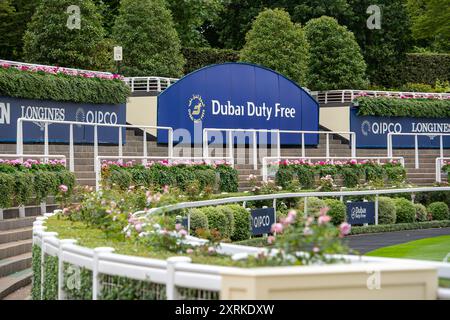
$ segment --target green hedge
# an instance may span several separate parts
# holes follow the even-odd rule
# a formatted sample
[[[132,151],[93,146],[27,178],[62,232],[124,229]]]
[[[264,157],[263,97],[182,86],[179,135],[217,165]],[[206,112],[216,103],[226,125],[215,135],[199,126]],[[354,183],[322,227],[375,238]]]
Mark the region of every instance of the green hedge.
[[[450,219],[449,212],[449,208],[446,203],[442,202],[434,202],[428,206],[428,212],[430,213],[433,220],[446,220]]]
[[[32,266],[31,264],[32,271],[32,277],[31,296],[32,300],[41,300],[41,248],[37,245],[33,245],[32,250]]]
[[[37,72],[21,71],[14,68],[0,68],[0,96],[5,96],[28,99],[48,100],[66,102],[102,104],[125,104],[130,93],[130,89],[122,80],[109,80],[94,78],[86,78],[79,76],[72,76],[60,74],[55,75],[42,72]]]
[[[386,232],[390,232],[408,230],[428,229],[433,228],[445,228],[450,227],[450,220],[443,220],[441,221],[429,221],[425,222],[403,223],[397,224],[377,225],[373,225],[357,227],[352,227],[351,231],[351,235]]]
[[[428,99],[404,99],[381,97],[377,98],[365,97],[358,97],[353,104],[358,107],[358,116],[375,116],[398,117],[430,118],[450,118],[450,100]]]
[[[226,49],[219,49],[204,47],[206,48],[183,48],[182,52],[186,60],[186,64],[184,68],[184,73],[187,74],[206,66],[228,62],[237,62],[239,59],[239,52],[237,51]]]
[[[406,61],[398,75],[402,83],[423,83],[433,85],[437,79],[443,81],[450,81],[450,54],[413,53],[411,53],[406,55]]]

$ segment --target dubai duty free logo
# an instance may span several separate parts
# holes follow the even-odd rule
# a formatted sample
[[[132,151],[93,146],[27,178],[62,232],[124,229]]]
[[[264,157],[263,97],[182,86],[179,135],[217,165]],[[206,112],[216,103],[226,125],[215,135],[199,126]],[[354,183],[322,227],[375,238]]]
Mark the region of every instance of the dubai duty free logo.
[[[205,115],[206,109],[206,107],[201,96],[199,95],[193,95],[191,99],[189,100],[188,109],[189,116],[192,121],[196,123],[202,121]]]

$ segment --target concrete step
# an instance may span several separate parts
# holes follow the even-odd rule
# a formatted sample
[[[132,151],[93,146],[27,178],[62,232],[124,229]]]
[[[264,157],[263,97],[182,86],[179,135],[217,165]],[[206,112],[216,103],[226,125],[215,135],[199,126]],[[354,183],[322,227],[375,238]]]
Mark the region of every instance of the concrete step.
[[[24,227],[26,228],[12,229],[13,230],[0,231],[0,244],[17,241],[29,239],[33,238],[32,237],[32,227]]]
[[[10,219],[4,220],[0,220],[0,231],[14,230],[17,229],[32,227],[35,220],[35,217],[25,217],[27,218]]]
[[[31,284],[25,286],[5,297],[3,300],[31,300]]]
[[[2,260],[0,260],[0,278],[23,270],[31,267],[31,262],[32,256],[31,251],[27,253],[22,254],[12,257],[6,258]]]
[[[32,244],[32,239],[29,239],[25,240],[18,241],[2,244],[0,244],[0,259],[3,259],[19,255],[26,253],[31,252]]]
[[[2,278],[0,278],[0,299],[3,299],[14,292],[30,284],[32,279],[32,273],[31,269],[26,269],[21,271]]]

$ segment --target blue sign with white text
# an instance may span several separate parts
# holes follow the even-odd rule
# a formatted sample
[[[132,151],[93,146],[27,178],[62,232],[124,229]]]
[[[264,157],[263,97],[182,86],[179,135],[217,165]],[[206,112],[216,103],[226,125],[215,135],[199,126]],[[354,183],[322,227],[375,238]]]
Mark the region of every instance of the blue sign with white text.
[[[0,142],[16,142],[17,132],[17,119],[21,118],[34,119],[39,119],[33,122],[22,122],[23,128],[23,136],[24,142],[44,142],[44,122],[38,120],[70,121],[103,124],[126,124],[126,106],[123,104],[119,105],[93,104],[24,99],[0,96]],[[69,143],[70,133],[70,126],[65,124],[50,124],[48,126],[48,132],[49,142],[64,143]],[[75,143],[94,143],[94,126],[73,125],[73,137]],[[119,128],[110,128],[98,126],[98,142],[104,144],[117,144],[119,140]],[[122,129],[122,142],[125,143],[125,129]]]
[[[346,204],[347,208],[347,223],[352,225],[375,224],[375,202],[349,202]]]
[[[264,208],[262,209],[256,209],[251,211],[251,227],[252,235],[258,235],[267,234],[271,233],[271,228],[274,223],[276,219],[275,214],[275,208]]]
[[[298,130],[317,131],[319,126],[319,105],[307,92],[295,83],[276,72],[266,68],[246,63],[226,63],[202,68],[182,78],[158,96],[158,115],[157,120],[158,126],[165,126],[172,127],[175,131],[174,142],[202,144],[203,128],[263,129]],[[258,144],[277,144],[277,136],[269,132],[257,134]],[[282,134],[280,138],[282,144],[296,145],[301,144],[301,136],[297,134]],[[234,143],[241,144],[252,144],[253,136],[250,132],[233,134]],[[226,143],[228,136],[221,133],[208,133],[210,142],[219,144]],[[306,134],[305,139],[305,145],[318,145],[318,134]],[[158,130],[158,143],[168,143],[168,134],[164,130]]]
[[[350,111],[350,130],[356,133],[357,148],[387,148],[387,141],[388,133],[392,132],[397,133],[425,133],[430,135],[422,136],[418,136],[418,144],[419,148],[440,148],[440,137],[435,133],[450,133],[450,118],[437,119],[431,118],[386,117],[372,116],[357,116],[357,108],[352,107]],[[415,148],[415,136],[392,136],[393,148]],[[444,148],[450,148],[450,136],[443,136],[443,144]]]

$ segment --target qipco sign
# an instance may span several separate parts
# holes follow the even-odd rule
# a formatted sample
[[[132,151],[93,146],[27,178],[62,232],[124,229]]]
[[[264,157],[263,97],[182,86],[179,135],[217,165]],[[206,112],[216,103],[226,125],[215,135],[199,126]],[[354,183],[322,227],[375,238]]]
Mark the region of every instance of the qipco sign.
[[[36,119],[36,121],[30,122],[23,122],[23,134],[24,142],[43,142],[45,123],[38,120],[67,121],[73,121],[83,123],[106,125],[126,124],[126,105],[86,104],[40,100],[22,99],[7,97],[0,97],[0,142],[16,142],[17,128],[17,119],[21,118],[30,119]],[[49,142],[68,143],[69,139],[70,130],[68,125],[49,123]],[[93,143],[94,135],[94,126],[73,125],[74,143]],[[108,144],[118,144],[119,128],[110,128],[98,126],[98,135],[99,143]],[[125,129],[122,129],[123,142],[125,143]]]
[[[256,209],[251,211],[251,229],[252,235],[258,235],[267,234],[271,233],[271,228],[275,221],[275,208],[265,208],[263,209]]]

